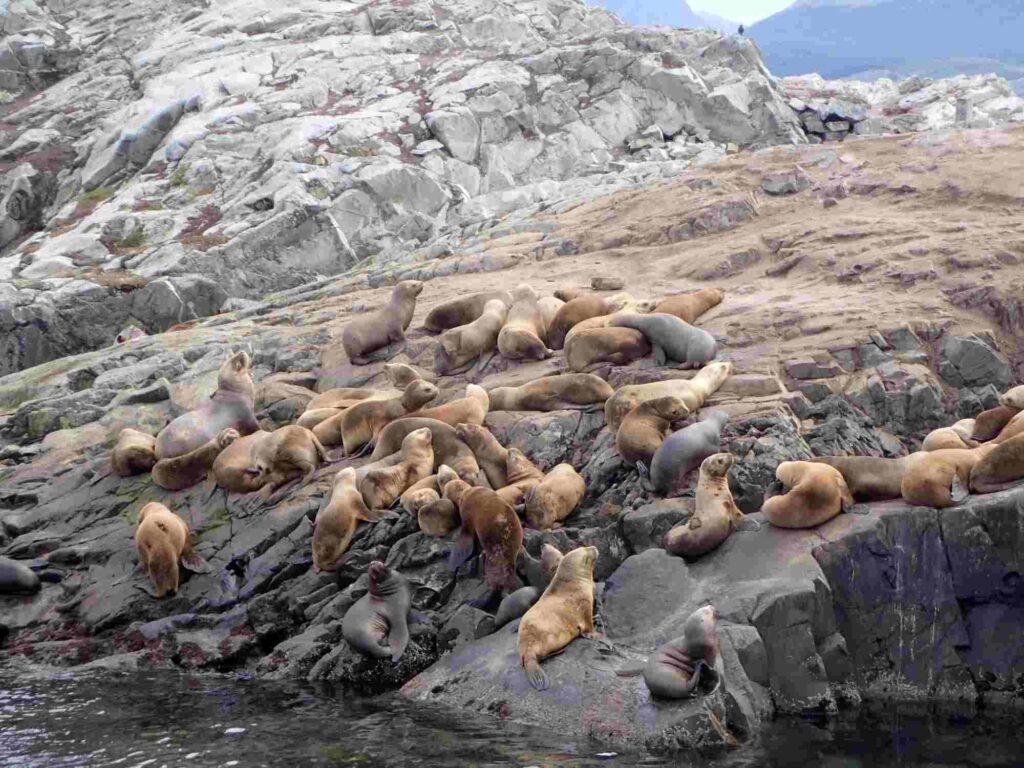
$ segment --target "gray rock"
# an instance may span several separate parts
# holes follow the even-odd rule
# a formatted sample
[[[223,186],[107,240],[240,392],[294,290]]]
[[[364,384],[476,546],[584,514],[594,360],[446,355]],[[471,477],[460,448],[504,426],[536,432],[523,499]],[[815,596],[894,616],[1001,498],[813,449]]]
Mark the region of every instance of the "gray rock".
[[[768,194],[778,196],[798,193],[812,186],[810,177],[801,167],[797,166],[792,171],[775,173],[764,176],[760,187]]]
[[[942,359],[939,365],[939,372],[943,379],[954,386],[963,387],[985,386],[990,384],[1004,391],[1011,381],[1012,371],[1009,363],[1003,355],[977,336],[962,337],[946,336],[943,340],[941,347]]]

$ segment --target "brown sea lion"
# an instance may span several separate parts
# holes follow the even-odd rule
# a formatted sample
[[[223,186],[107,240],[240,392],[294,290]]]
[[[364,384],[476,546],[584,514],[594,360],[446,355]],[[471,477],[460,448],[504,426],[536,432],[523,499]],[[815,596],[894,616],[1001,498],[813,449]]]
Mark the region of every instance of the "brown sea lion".
[[[910,504],[941,509],[957,505],[968,497],[971,473],[975,465],[997,448],[997,444],[989,443],[973,449],[952,449],[927,452],[913,461],[905,474],[901,484],[901,493],[904,500]]]
[[[484,313],[485,309],[489,303],[496,300],[501,302],[507,309],[513,302],[512,295],[507,291],[489,291],[474,294],[443,303],[434,307],[428,314],[423,325],[426,330],[436,333],[473,323]]]
[[[564,287],[554,291],[553,295],[557,298],[567,303],[575,299],[588,293],[588,289],[577,287]]]
[[[630,411],[625,417],[616,433],[616,447],[623,459],[632,464],[638,461],[649,464],[657,450],[672,430],[672,424],[687,417],[690,411],[683,401],[675,395],[653,399],[642,403]]]
[[[712,410],[702,414],[700,421],[689,425],[673,433],[664,440],[653,456],[648,473],[651,485],[657,493],[667,497],[680,489],[680,484],[689,472],[699,467],[706,458],[720,451],[721,441],[721,432],[728,420],[728,415],[722,410]],[[638,463],[638,468],[643,476],[644,465]]]
[[[626,365],[651,353],[652,347],[646,336],[640,331],[628,328],[601,327],[574,333],[566,339],[564,349],[567,364],[571,371],[581,372],[593,365],[600,363],[610,363],[614,365]]]
[[[904,475],[912,464],[927,454],[923,451],[909,456],[894,458],[865,457],[857,456],[836,456],[807,459],[811,463],[822,463],[837,469],[842,476],[855,500],[866,502],[888,500],[901,498],[901,488]]]
[[[557,313],[565,302],[555,296],[541,297],[538,302],[544,324],[545,332],[546,339],[548,331]]]
[[[1003,393],[999,398],[1000,405],[1004,407],[1014,408],[1018,410],[1024,410],[1024,385],[1019,385]]]
[[[537,292],[528,284],[520,284],[513,293],[513,303],[510,308],[504,325],[499,333],[497,342],[499,351],[505,358],[515,360],[541,360],[550,357],[554,352],[546,346],[546,330]]]
[[[155,450],[156,438],[148,434],[129,428],[124,428],[120,432],[115,446],[111,453],[111,469],[118,476],[125,477],[150,472],[157,461]]]
[[[240,438],[239,432],[232,428],[226,428],[206,444],[185,455],[157,462],[152,471],[153,480],[158,486],[170,490],[183,490],[201,482],[211,470],[216,459],[223,450]]]
[[[613,433],[618,431],[624,417],[635,407],[646,401],[662,397],[675,396],[681,399],[692,413],[696,413],[706,401],[726,380],[732,373],[732,362],[714,362],[705,366],[691,379],[670,379],[638,385],[626,385],[619,388],[605,403],[605,416],[609,428]]]
[[[213,475],[217,484],[232,493],[248,493],[260,490],[265,480],[255,468],[252,458],[254,445],[270,437],[272,433],[267,431],[259,431],[250,435],[239,438],[217,455],[213,463]]]
[[[673,315],[687,323],[692,324],[705,312],[721,303],[724,297],[724,292],[717,288],[704,288],[692,293],[670,296],[662,300],[654,309],[654,313],[664,313]]]
[[[480,425],[463,423],[456,426],[456,435],[470,447],[481,469],[485,474],[492,489],[499,489],[508,485],[507,474],[508,451],[503,447],[486,427]]]
[[[563,649],[579,635],[590,638],[594,633],[593,611],[594,605],[594,591],[593,572],[598,555],[598,548],[590,546],[573,549],[562,558],[552,580],[539,600],[523,616],[518,629],[517,646],[521,662],[528,680],[535,689],[546,690],[549,686],[548,677],[540,665],[540,660]]]
[[[540,530],[547,530],[560,525],[578,506],[586,491],[586,485],[583,479],[570,464],[562,463],[550,470],[539,483],[526,490],[524,496],[525,506],[524,519],[530,527]]]
[[[1007,488],[1024,478],[1024,434],[1020,434],[1000,444],[980,459],[971,469],[969,485],[971,492],[982,494],[998,492]]]
[[[1019,434],[1024,433],[1024,410],[1013,416],[1007,424],[991,442],[996,444],[1005,442]]]
[[[399,501],[401,508],[411,514],[416,515],[419,509],[426,504],[436,501],[440,498],[437,478],[437,474],[431,474],[412,485],[401,494]]]
[[[351,320],[345,327],[342,334],[342,345],[351,363],[364,364],[371,361],[371,355],[381,349],[405,340],[404,331],[408,328],[415,310],[416,301],[423,288],[423,283],[415,280],[405,280],[398,283],[394,288],[389,302],[379,309]]]
[[[447,424],[431,419],[406,417],[392,422],[379,434],[371,458],[371,462],[376,462],[398,452],[406,435],[413,430],[427,427],[431,429],[434,454],[434,471],[444,463],[455,470],[459,477],[471,483],[476,482],[480,473],[480,468],[471,449],[459,439],[454,428]]]
[[[341,470],[335,475],[330,496],[326,504],[319,509],[314,522],[311,547],[314,573],[336,571],[342,557],[347,551],[359,521],[376,522],[394,514],[384,510],[369,510],[356,484],[356,470],[350,467]]]
[[[572,373],[543,377],[518,387],[498,387],[489,391],[491,411],[512,411],[597,410],[614,392],[610,385],[598,376],[588,373]]]
[[[351,647],[370,656],[378,658],[388,658],[397,663],[403,654],[409,642],[408,616],[411,604],[410,590],[406,578],[380,561],[372,561],[368,568],[368,592],[348,609],[342,621],[342,635]]]
[[[643,314],[650,313],[658,303],[651,300],[639,300],[627,293],[620,293],[607,298],[606,301],[610,308],[610,314],[600,315],[581,320],[568,330],[565,335],[565,341],[578,333],[588,330],[609,327],[613,320],[621,313],[636,313]]]
[[[209,569],[204,559],[194,552],[196,538],[184,520],[159,502],[149,502],[140,510],[134,536],[140,564],[152,583],[152,588],[144,590],[157,598],[176,592],[179,586],[179,565],[195,572],[205,572]]]
[[[460,526],[460,521],[457,509],[453,502],[434,493],[435,498],[426,503],[419,505],[416,511],[420,531],[429,535],[440,536],[446,535]],[[442,490],[450,482],[458,478],[457,474],[448,465],[441,465],[436,475],[432,476],[435,480],[435,485],[438,490]]]
[[[454,572],[473,555],[475,541],[479,541],[483,550],[484,580],[492,590],[513,591],[520,586],[515,570],[516,562],[522,549],[523,531],[520,521],[513,508],[493,491],[483,488],[471,486],[459,478],[446,483],[443,489],[443,496],[457,507],[461,523],[458,536],[449,553],[448,565]]]
[[[393,421],[418,410],[437,396],[438,390],[435,385],[420,379],[410,382],[400,396],[384,400],[368,400],[352,406],[341,413],[318,424],[312,431],[322,443],[328,446],[343,445],[345,456],[354,456],[365,446],[372,443],[379,433]]]
[[[397,389],[347,388],[331,388],[313,398],[306,407],[304,414],[315,410],[326,409],[344,410],[358,403],[373,400],[384,400],[400,396],[405,388]]]
[[[1020,411],[1016,408],[1005,406],[999,406],[984,411],[976,416],[974,429],[971,435],[972,439],[980,443],[987,442],[997,437],[1007,425]]]
[[[301,427],[291,425],[277,429],[267,437],[252,444],[250,472],[262,480],[263,499],[269,499],[276,490],[293,481],[300,480],[304,483],[308,481],[322,462],[330,462],[328,454],[313,432]]]
[[[374,469],[366,473],[359,483],[359,488],[369,509],[382,509],[390,507],[408,488],[431,474],[434,466],[434,453],[432,447],[432,434],[430,428],[421,428],[408,433],[403,440],[400,451],[401,457],[400,462],[391,467]]]
[[[629,328],[641,331],[650,343],[656,367],[674,363],[683,368],[699,368],[714,359],[718,351],[717,342],[711,334],[702,329],[684,322],[674,315],[659,313],[644,314],[618,313],[610,324],[609,328]]]
[[[978,442],[971,438],[975,424],[975,419],[966,419],[958,422],[952,426],[931,431],[922,442],[921,450],[927,452],[948,449],[964,449],[977,447]]]
[[[388,363],[383,366],[385,374],[391,384],[399,391],[403,391],[412,382],[418,379],[422,379],[431,383],[436,383],[436,377],[431,373],[421,368],[403,363]]]
[[[855,502],[840,472],[826,464],[797,461],[786,461],[779,465],[776,472],[776,478],[788,492],[765,500],[761,511],[771,524],[782,528],[813,528],[826,522],[842,512],[851,510]]]
[[[227,357],[218,374],[218,387],[215,393],[197,408],[175,419],[157,434],[155,452],[157,460],[182,456],[204,445],[226,428],[235,428],[243,437],[259,430],[254,411],[255,388],[251,375],[251,361],[247,352],[241,351]]]
[[[441,336],[435,349],[434,370],[440,374],[450,373],[463,368],[481,356],[495,349],[499,334],[505,324],[508,314],[508,306],[500,300],[492,300],[485,307],[480,316],[471,323],[445,331]]]
[[[498,495],[515,508],[524,503],[526,497],[544,478],[544,473],[531,462],[521,450],[514,448],[509,448],[506,455],[506,483],[497,490]]]
[[[606,298],[594,293],[582,295],[567,302],[558,310],[548,328],[548,344],[553,349],[558,350],[563,348],[566,335],[574,326],[587,319],[611,314],[613,310]]]
[[[434,419],[455,427],[460,424],[469,424],[482,425],[489,409],[489,397],[487,392],[480,386],[473,384],[467,384],[465,397],[451,401],[442,405],[409,413],[409,417],[427,418]]]

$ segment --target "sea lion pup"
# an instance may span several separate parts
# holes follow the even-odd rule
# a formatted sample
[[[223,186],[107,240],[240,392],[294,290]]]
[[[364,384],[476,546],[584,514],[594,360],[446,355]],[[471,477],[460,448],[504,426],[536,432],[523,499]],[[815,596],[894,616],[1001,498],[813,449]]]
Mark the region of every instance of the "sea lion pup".
[[[334,478],[331,493],[326,503],[318,511],[314,521],[311,546],[312,550],[313,569],[315,573],[335,571],[349,547],[359,521],[376,522],[396,514],[387,510],[372,510],[367,507],[356,483],[356,469],[349,467],[339,471]]]
[[[946,449],[963,449],[977,447],[978,443],[971,438],[975,424],[975,419],[964,419],[949,427],[934,430],[927,435],[922,443],[921,450],[927,452]]]
[[[692,293],[669,296],[662,300],[654,309],[654,313],[670,314],[692,325],[700,316],[723,301],[725,293],[719,288],[704,288]]]
[[[496,299],[488,302],[480,316],[471,323],[448,330],[441,335],[435,348],[434,369],[437,374],[445,374],[462,369],[481,356],[496,348],[499,334],[506,321],[508,314],[508,306],[502,301]]]
[[[156,502],[149,502],[140,511],[134,536],[140,564],[152,583],[152,589],[145,590],[158,599],[177,591],[179,584],[179,565],[195,572],[204,572],[209,569],[205,560],[193,551],[196,538],[184,520],[163,505]]]
[[[999,398],[1000,406],[1013,408],[1019,411],[1024,409],[1024,385],[1019,385],[1003,393]]]
[[[399,503],[403,510],[415,516],[421,507],[429,503],[436,501],[440,498],[437,474],[430,474],[407,488],[400,496]]]
[[[720,451],[721,432],[728,420],[728,415],[723,411],[714,410],[704,415],[699,422],[687,426],[675,432],[665,439],[652,458],[649,473],[650,482],[655,491],[664,496],[668,496],[690,471],[698,467],[708,457]],[[638,463],[638,468],[643,476],[643,465]]]
[[[408,328],[415,310],[416,300],[423,288],[423,283],[415,280],[405,280],[399,282],[394,288],[389,302],[379,309],[351,320],[345,327],[342,334],[342,345],[350,361],[354,364],[363,364],[371,362],[371,355],[381,349],[405,340],[404,331]]]
[[[996,446],[975,464],[971,470],[969,484],[970,492],[982,494],[998,492],[1007,488],[1024,478],[1024,434],[1020,434]]]
[[[538,530],[547,530],[559,526],[574,511],[584,496],[586,489],[585,481],[570,464],[564,463],[555,466],[539,483],[528,488],[524,494],[525,507],[524,516],[527,525]]]
[[[651,345],[646,336],[640,331],[627,328],[611,327],[601,327],[574,333],[566,339],[564,349],[567,365],[572,371],[581,372],[593,365],[604,362],[616,365],[626,365],[649,354],[651,350]]]
[[[527,284],[520,284],[513,293],[513,303],[508,312],[505,322],[498,335],[497,343],[499,351],[505,358],[513,360],[541,360],[550,357],[554,352],[546,346],[546,330],[536,291]]]
[[[493,301],[500,301],[506,308],[512,305],[513,299],[512,294],[507,291],[488,291],[474,294],[440,304],[430,310],[423,324],[423,328],[434,333],[439,333],[446,330],[468,325],[480,318],[489,304]]]
[[[254,445],[270,437],[271,432],[261,431],[239,438],[218,454],[212,465],[212,475],[216,484],[232,493],[250,493],[260,490],[266,480],[256,471],[252,461],[252,454]]]
[[[575,410],[594,411],[615,393],[610,385],[598,376],[588,373],[570,373],[543,377],[518,387],[498,387],[489,391],[490,411],[536,411]]]
[[[690,559],[697,558],[718,547],[735,530],[759,530],[759,524],[752,520],[748,520],[736,506],[728,484],[728,473],[736,458],[731,453],[719,453],[705,459],[700,466],[700,475],[696,491],[695,510],[688,521],[673,528],[664,535],[663,546],[666,551]]]
[[[499,629],[515,619],[522,617],[530,607],[537,602],[541,595],[541,590],[532,586],[524,586],[503,598],[494,617],[494,630]]]
[[[252,444],[249,473],[262,480],[263,499],[269,499],[275,491],[293,481],[308,481],[322,462],[329,463],[330,459],[324,447],[311,430],[293,425],[289,425],[276,430],[267,437]]]
[[[841,473],[836,469],[825,464],[797,461],[781,462],[776,471],[776,478],[788,492],[766,499],[761,511],[771,524],[782,528],[813,528],[852,508],[854,501]]]
[[[538,302],[541,312],[544,324],[545,332],[545,338],[547,338],[548,330],[561,307],[566,303],[562,300],[553,296],[541,297]]]
[[[492,489],[499,489],[508,485],[507,471],[508,455],[508,450],[502,446],[490,431],[485,427],[480,425],[463,423],[456,426],[456,436],[470,447],[481,469],[485,474]]]
[[[429,535],[440,536],[446,535],[460,526],[461,522],[458,511],[455,505],[450,499],[439,497],[418,507],[416,514],[420,531]],[[442,490],[450,482],[458,478],[457,474],[449,467],[441,464],[435,477],[437,488]]]
[[[366,473],[360,481],[358,487],[368,508],[373,509],[382,509],[390,507],[409,487],[430,475],[434,465],[434,453],[432,447],[432,434],[430,428],[421,428],[411,432],[403,439],[400,452],[401,458],[399,463],[390,467],[373,469]]]
[[[432,443],[434,454],[434,470],[438,469],[442,464],[448,465],[464,480],[471,483],[476,482],[480,473],[480,468],[472,451],[458,436],[454,428],[447,424],[433,419],[405,417],[392,422],[378,435],[375,447],[371,457],[371,462],[377,462],[399,451],[406,435],[417,429],[428,427],[432,433]]]
[[[515,508],[524,503],[527,494],[531,492],[544,478],[544,473],[531,462],[521,450],[511,447],[507,452],[506,469],[506,483],[497,490],[498,495],[504,500]]]
[[[969,494],[970,479],[974,466],[998,447],[996,443],[989,443],[974,449],[949,449],[916,454],[904,476],[901,485],[901,493],[904,500],[912,505],[931,507],[939,509],[954,506],[966,499]]]
[[[419,410],[409,414],[409,417],[430,418],[447,424],[456,428],[460,423],[482,425],[489,409],[489,397],[487,391],[475,384],[467,384],[465,397],[432,408]]]
[[[1007,425],[1020,411],[1016,408],[1005,406],[999,406],[982,412],[976,416],[974,429],[971,435],[972,439],[980,443],[987,442],[996,438]]]
[[[647,401],[632,409],[625,417],[616,433],[616,447],[623,459],[632,464],[637,462],[650,463],[655,453],[672,429],[672,423],[683,419],[689,415],[689,409],[681,399],[675,396],[668,396]]]
[[[475,541],[479,541],[483,551],[483,573],[485,581],[493,591],[513,591],[520,586],[515,570],[516,562],[522,549],[523,531],[520,521],[513,508],[492,490],[471,486],[460,478],[446,483],[443,489],[443,496],[457,507],[461,523],[459,533],[449,553],[448,565],[454,572],[473,555]]]
[[[913,463],[928,454],[922,451],[908,456],[896,458],[889,458],[854,456],[838,456],[811,458],[807,462],[824,464],[835,468],[842,476],[855,500],[865,502],[889,500],[901,498],[901,488],[904,475]]]
[[[623,419],[632,409],[644,402],[661,397],[675,396],[681,399],[692,413],[697,413],[709,397],[716,392],[732,373],[732,362],[713,362],[705,366],[691,379],[670,379],[638,385],[626,385],[619,388],[605,403],[605,416],[609,428],[614,434],[620,427]]]
[[[611,314],[613,310],[608,301],[603,297],[595,293],[585,294],[566,302],[556,313],[548,327],[548,343],[551,348],[557,350],[563,348],[566,335],[574,326],[587,319]]]
[[[148,434],[129,428],[124,428],[119,434],[110,458],[112,472],[118,476],[125,477],[149,472],[157,462],[155,451],[156,438]]]
[[[518,629],[517,646],[521,662],[529,682],[535,689],[546,690],[549,686],[548,676],[540,666],[540,660],[564,648],[579,635],[590,637],[594,632],[593,614],[594,602],[593,570],[598,556],[597,547],[587,546],[572,550],[562,558],[552,580],[539,600],[523,616]]]
[[[655,364],[661,366],[671,363],[677,363],[683,368],[698,368],[714,359],[718,351],[716,339],[706,331],[691,325],[670,314],[654,313],[643,315],[627,313],[620,313],[611,321],[610,328],[629,328],[640,331],[646,336],[652,347]]]
[[[176,418],[156,436],[155,454],[158,460],[181,456],[204,445],[224,429],[230,427],[236,429],[243,437],[260,430],[254,412],[255,387],[251,375],[251,360],[246,352],[242,351],[228,356],[220,368],[217,391],[197,408]]]
[[[379,433],[394,420],[418,410],[437,396],[438,390],[436,386],[423,380],[413,380],[400,396],[384,400],[372,400],[359,403],[317,425],[312,431],[324,445],[333,446],[342,444],[345,456],[355,456],[360,449],[373,442]]]
[[[378,658],[389,658],[397,664],[409,643],[408,616],[411,604],[410,590],[407,581],[403,576],[380,561],[372,561],[368,568],[368,592],[347,610],[342,622],[342,635],[351,647],[368,655]]]
[[[228,428],[223,430],[206,444],[182,456],[157,462],[152,471],[153,480],[158,486],[170,490],[183,490],[200,482],[207,476],[220,453],[241,437],[234,428]]]

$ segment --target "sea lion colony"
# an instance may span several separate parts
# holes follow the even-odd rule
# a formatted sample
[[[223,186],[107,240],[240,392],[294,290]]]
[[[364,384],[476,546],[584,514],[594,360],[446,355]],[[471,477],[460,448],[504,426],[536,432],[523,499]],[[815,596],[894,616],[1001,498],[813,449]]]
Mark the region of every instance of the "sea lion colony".
[[[720,451],[726,412],[700,409],[731,374],[731,363],[715,361],[719,341],[691,323],[724,300],[723,292],[712,287],[657,302],[564,289],[546,298],[524,283],[511,291],[495,291],[461,298],[433,308],[422,327],[437,336],[434,374],[395,362],[385,366],[392,389],[340,388],[318,393],[294,423],[268,433],[257,425],[250,358],[244,351],[229,355],[221,368],[217,391],[196,410],[179,417],[154,436],[125,428],[110,455],[112,472],[122,476],[151,472],[160,486],[177,491],[203,481],[265,500],[304,483],[323,465],[341,464],[312,526],[312,569],[331,572],[341,564],[357,526],[402,514],[415,515],[424,534],[452,537],[448,565],[455,571],[482,551],[482,575],[492,594],[472,603],[496,613],[496,628],[514,621],[525,676],[536,689],[549,686],[540,662],[582,635],[595,638],[593,570],[599,551],[586,545],[564,554],[546,544],[538,563],[523,549],[523,527],[550,531],[574,513],[586,494],[586,482],[570,463],[542,471],[521,450],[503,447],[483,423],[490,410],[602,410],[619,452],[647,490],[666,497],[696,485],[695,511],[665,536],[664,549],[687,559],[701,558],[736,531],[760,531],[734,504],[727,479],[735,457]],[[771,525],[814,528],[841,513],[863,509],[856,502],[901,498],[937,508],[958,504],[969,493],[990,493],[1024,477],[1024,387],[1005,392],[999,407],[928,435],[921,451],[896,459],[837,456],[779,464],[776,484],[766,491],[762,513]],[[365,654],[398,662],[408,642],[409,587],[401,575],[376,561],[368,567],[370,590],[344,617],[345,641]],[[706,606],[692,616],[685,634],[656,652],[643,672],[652,695],[673,698],[692,695],[715,685],[721,676],[713,607]],[[135,536],[141,566],[153,583],[139,586],[157,598],[177,590],[181,567],[197,570],[205,564],[192,552],[197,537],[180,515],[152,502],[139,515]],[[402,280],[382,308],[350,322],[341,339],[353,365],[393,357],[400,349],[424,285]],[[462,398],[438,404],[436,380],[496,353],[515,361],[542,360],[562,352],[571,373],[544,376],[516,387],[483,388],[469,383]],[[625,364],[651,354],[657,367],[700,369],[695,376],[613,388],[593,372],[601,363]],[[523,586],[517,565],[541,581]]]

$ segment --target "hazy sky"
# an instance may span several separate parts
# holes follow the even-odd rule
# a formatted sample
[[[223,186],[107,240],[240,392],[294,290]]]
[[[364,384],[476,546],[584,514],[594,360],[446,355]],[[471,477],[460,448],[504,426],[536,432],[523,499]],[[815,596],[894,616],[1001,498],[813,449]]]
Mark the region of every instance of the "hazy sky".
[[[714,13],[720,16],[746,24],[750,24],[784,9],[792,4],[793,0],[687,0],[692,10]]]

